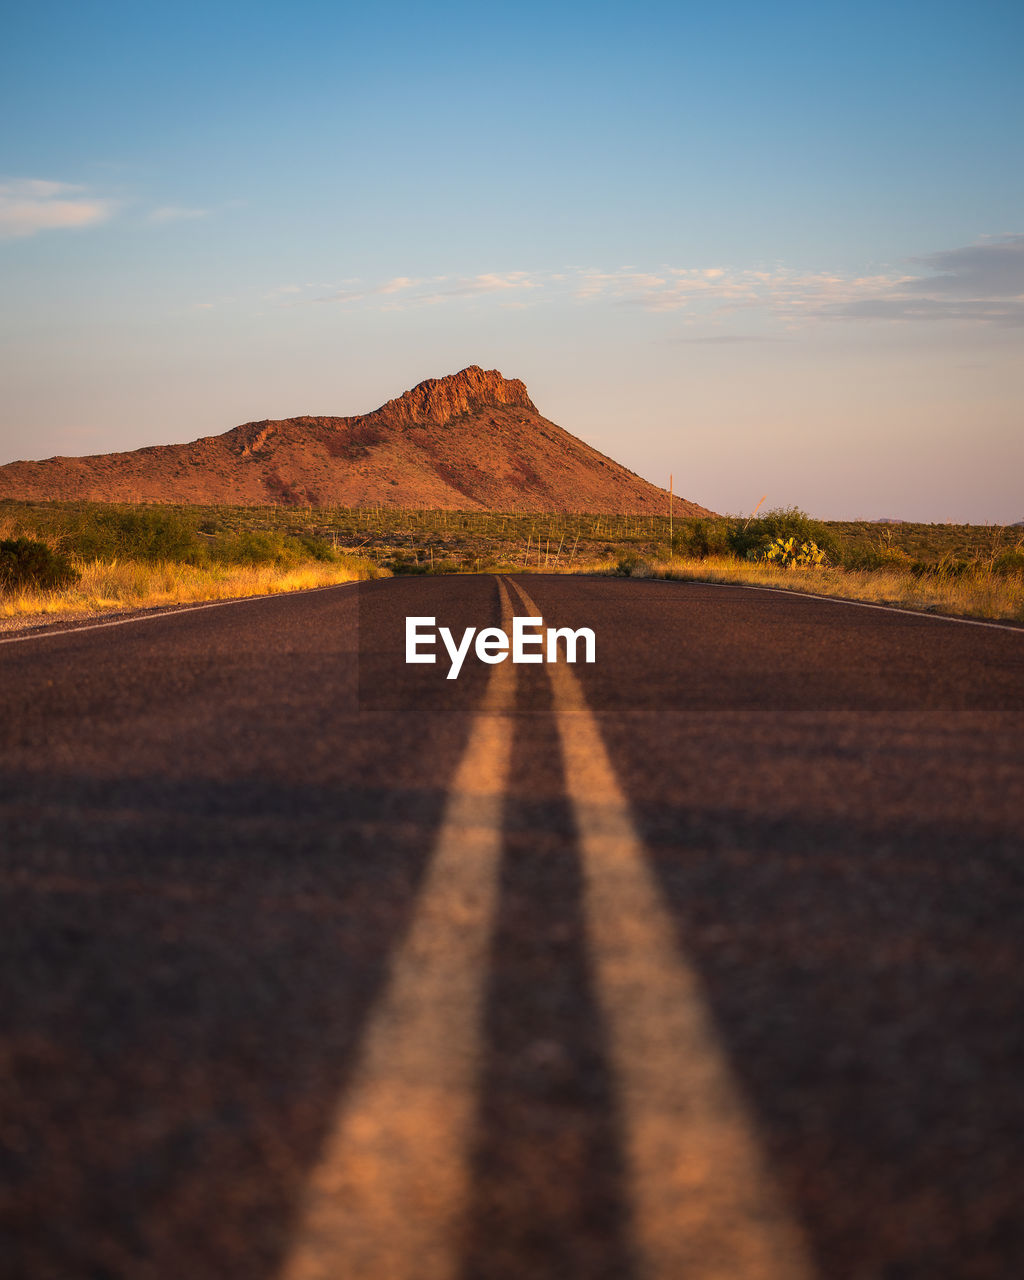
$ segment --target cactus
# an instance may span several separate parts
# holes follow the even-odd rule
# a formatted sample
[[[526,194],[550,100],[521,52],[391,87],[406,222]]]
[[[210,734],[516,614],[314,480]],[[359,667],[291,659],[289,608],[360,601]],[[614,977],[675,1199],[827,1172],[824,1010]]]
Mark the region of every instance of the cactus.
[[[769,544],[760,557],[764,562],[791,569],[800,568],[823,568],[826,564],[825,552],[813,541],[804,541],[798,545],[794,536],[786,538],[779,537]]]

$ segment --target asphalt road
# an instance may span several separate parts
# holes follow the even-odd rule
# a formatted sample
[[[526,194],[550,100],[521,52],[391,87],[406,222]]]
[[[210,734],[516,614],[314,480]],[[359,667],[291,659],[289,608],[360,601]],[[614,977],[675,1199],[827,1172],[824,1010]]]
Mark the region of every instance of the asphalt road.
[[[386,580],[0,644],[0,1277],[12,1280],[789,1280],[1010,1280],[1024,1269],[1024,633],[724,586],[533,576]],[[549,624],[593,627],[598,641],[594,666],[486,666],[470,657],[460,678],[404,662],[404,617],[429,614],[454,630],[498,624],[534,601]]]

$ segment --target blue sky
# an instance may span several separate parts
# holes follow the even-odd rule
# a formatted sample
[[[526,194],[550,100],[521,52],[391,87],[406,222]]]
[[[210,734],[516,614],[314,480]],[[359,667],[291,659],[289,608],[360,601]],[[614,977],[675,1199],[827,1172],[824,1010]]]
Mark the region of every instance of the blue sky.
[[[123,449],[220,432],[251,418],[365,411],[420,380],[478,363],[524,379],[542,412],[650,478],[724,512],[794,503],[823,516],[1013,521],[1023,518],[1024,92],[1019,66],[1024,10],[1018,3],[437,5],[79,3],[22,5],[6,15],[0,58],[0,389],[0,460]]]

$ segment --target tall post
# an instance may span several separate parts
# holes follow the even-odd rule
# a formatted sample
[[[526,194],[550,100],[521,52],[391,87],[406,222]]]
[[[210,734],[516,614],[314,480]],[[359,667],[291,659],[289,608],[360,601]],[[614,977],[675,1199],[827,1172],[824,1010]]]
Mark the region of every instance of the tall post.
[[[670,538],[670,555],[673,554],[674,546],[674,541],[673,532],[674,528],[673,517],[673,477],[670,472],[669,502]]]

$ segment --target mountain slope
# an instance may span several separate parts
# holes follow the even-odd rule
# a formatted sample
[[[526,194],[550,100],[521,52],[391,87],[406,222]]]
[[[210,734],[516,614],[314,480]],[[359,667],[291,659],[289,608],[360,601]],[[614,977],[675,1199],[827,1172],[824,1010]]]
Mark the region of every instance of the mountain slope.
[[[456,374],[426,381],[369,414],[350,417],[305,417],[254,422],[187,444],[153,446],[122,453],[16,462],[0,467],[0,498],[247,504],[374,505],[457,509],[668,513],[668,494],[611,460],[537,413],[523,382],[472,365]],[[681,515],[709,514],[704,508],[677,497],[674,510]]]

